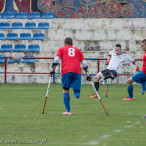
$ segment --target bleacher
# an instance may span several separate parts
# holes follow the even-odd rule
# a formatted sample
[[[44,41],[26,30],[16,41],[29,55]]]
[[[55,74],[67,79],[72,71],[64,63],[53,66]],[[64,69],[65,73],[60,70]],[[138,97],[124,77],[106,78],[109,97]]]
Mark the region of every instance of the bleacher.
[[[13,52],[19,52],[23,54],[21,55],[27,57],[31,56],[32,57],[41,52],[41,49],[38,42],[37,44],[36,41],[41,41],[45,40],[45,30],[49,29],[49,23],[44,21],[46,19],[50,19],[54,18],[54,13],[50,12],[44,12],[41,16],[40,12],[30,12],[29,14],[26,12],[19,12],[15,14],[14,12],[7,12],[3,13],[0,13],[0,28],[1,32],[0,35],[0,39],[2,42],[0,45],[0,53],[1,51],[0,63],[4,63],[4,60],[5,56],[11,56]],[[34,63],[35,61],[34,59],[28,60],[30,59],[23,59],[22,63]],[[16,63],[10,58],[6,61],[8,61],[8,63]],[[35,19],[42,19],[42,21],[35,21]],[[38,55],[37,55],[38,57],[40,56]]]

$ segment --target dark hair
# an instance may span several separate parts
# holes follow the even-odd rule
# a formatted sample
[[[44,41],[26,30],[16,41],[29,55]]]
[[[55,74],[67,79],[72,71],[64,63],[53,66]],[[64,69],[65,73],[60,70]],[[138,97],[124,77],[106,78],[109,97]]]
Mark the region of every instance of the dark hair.
[[[121,49],[121,45],[119,44],[114,45],[117,47],[120,47]]]
[[[144,43],[146,46],[146,39],[145,39],[140,43]]]
[[[72,40],[72,38],[68,37],[64,40],[64,43],[67,45],[71,45],[72,46],[73,45]]]

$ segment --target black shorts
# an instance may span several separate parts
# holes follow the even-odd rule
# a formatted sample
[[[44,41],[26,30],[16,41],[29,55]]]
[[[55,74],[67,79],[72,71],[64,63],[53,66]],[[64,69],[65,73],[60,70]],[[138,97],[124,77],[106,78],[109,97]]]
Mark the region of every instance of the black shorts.
[[[109,78],[113,79],[117,76],[117,72],[114,70],[104,69],[106,70],[102,70],[101,72],[104,77],[104,80]]]

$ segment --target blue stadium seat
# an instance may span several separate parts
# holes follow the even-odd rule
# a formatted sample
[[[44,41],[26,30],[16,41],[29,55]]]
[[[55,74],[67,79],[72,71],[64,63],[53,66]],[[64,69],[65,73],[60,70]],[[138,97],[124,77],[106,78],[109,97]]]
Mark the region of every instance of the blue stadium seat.
[[[40,12],[30,12],[29,15],[29,17],[27,18],[32,19],[39,19],[40,17]]]
[[[16,44],[14,48],[13,52],[25,52],[26,50],[26,45],[24,44]]]
[[[11,58],[9,58],[8,63],[15,63],[15,61]]]
[[[44,34],[42,33],[34,33],[33,36],[32,40],[44,40]]]
[[[49,23],[47,22],[41,22],[39,23],[38,24],[37,30],[38,29],[48,29],[49,27]]]
[[[3,55],[0,55],[0,63],[5,63],[5,57],[7,56]]]
[[[35,61],[35,59],[23,59],[22,63],[34,63]],[[26,55],[23,57],[35,57],[32,55]]]
[[[0,29],[9,29],[10,28],[10,24],[7,22],[1,22],[0,25]]]
[[[43,12],[41,18],[44,19],[50,19],[54,18],[54,12]]]
[[[4,33],[0,33],[0,40],[4,40],[5,38]]]
[[[11,19],[15,17],[15,13],[13,12],[4,12],[2,16],[3,19]]]
[[[0,18],[2,18],[2,13],[0,11]]]
[[[18,12],[16,15],[15,19],[26,19],[28,17],[28,13],[26,12]]]
[[[36,29],[36,23],[34,22],[26,22],[25,25],[25,27],[23,28],[28,29]]]
[[[30,44],[28,47],[27,53],[28,52],[39,52],[40,50],[40,48],[38,44]]]
[[[11,29],[23,29],[23,23],[19,22],[13,22],[12,25]]]
[[[6,40],[17,40],[18,38],[18,34],[16,33],[7,33],[7,35],[5,39]]]
[[[21,33],[20,36],[19,40],[31,40],[31,34],[29,33]]]
[[[9,52],[13,51],[13,48],[11,44],[3,44],[2,46],[1,44],[1,48],[0,51],[3,52]]]

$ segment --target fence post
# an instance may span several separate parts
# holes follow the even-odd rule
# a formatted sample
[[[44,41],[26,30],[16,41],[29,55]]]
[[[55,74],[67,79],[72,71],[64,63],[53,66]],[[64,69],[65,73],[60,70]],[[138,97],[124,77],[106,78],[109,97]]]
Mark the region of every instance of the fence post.
[[[5,66],[4,79],[4,83],[6,83],[6,79],[7,67],[7,57],[5,57]]]

